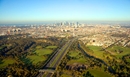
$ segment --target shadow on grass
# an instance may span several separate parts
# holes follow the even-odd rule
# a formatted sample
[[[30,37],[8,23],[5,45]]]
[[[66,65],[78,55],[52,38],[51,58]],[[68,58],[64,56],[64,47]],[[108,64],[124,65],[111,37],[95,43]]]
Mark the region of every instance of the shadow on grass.
[[[31,59],[25,57],[21,57],[20,60],[24,62],[25,64],[30,66],[31,64],[32,66],[32,62]]]
[[[57,68],[51,67],[45,67],[42,69],[54,70]]]
[[[4,63],[2,59],[0,59],[0,64],[3,64]]]

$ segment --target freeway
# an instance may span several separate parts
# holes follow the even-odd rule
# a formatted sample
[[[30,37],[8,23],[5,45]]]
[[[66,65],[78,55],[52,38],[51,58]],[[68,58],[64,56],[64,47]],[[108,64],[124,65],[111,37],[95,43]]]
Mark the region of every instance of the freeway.
[[[54,71],[56,68],[60,63],[60,62],[62,59],[67,53],[67,51],[72,44],[76,39],[76,38],[69,40],[65,45],[61,47],[61,49],[56,52],[56,53],[46,65],[45,67],[44,65],[43,71],[41,70],[39,70],[39,75],[38,73],[37,77],[51,77],[52,76],[54,72],[51,72],[53,70]],[[44,71],[46,70],[50,70],[50,73],[49,71]]]

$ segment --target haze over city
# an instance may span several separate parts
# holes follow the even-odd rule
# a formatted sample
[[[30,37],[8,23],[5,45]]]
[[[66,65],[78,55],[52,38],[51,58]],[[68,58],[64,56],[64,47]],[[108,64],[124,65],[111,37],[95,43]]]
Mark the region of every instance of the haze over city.
[[[130,20],[130,1],[128,0],[0,0],[0,24],[11,24],[34,23],[42,23],[49,22],[66,21],[73,21],[90,22],[129,22]]]
[[[0,0],[0,77],[130,77],[130,0]]]

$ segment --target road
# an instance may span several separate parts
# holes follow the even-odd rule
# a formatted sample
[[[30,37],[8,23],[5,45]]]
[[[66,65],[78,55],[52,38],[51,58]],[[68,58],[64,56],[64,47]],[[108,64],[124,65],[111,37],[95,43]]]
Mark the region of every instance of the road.
[[[51,57],[51,59],[48,63],[43,69],[44,70],[50,70],[50,72],[48,71],[38,72],[40,73],[36,76],[39,77],[51,77],[52,76],[54,72],[51,72],[51,71],[56,69],[56,68],[60,63],[63,58],[67,53],[67,51],[72,44],[76,39],[77,38],[75,38],[70,40],[63,46],[62,46],[60,50],[56,52],[56,53],[53,57],[52,59]]]

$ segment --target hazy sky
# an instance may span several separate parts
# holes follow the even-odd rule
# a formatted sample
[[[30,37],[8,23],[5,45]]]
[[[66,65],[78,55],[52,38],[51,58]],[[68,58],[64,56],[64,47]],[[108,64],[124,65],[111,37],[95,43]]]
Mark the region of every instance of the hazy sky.
[[[130,0],[0,0],[0,23],[4,23],[29,22],[34,22],[51,21],[88,21],[130,21]]]

